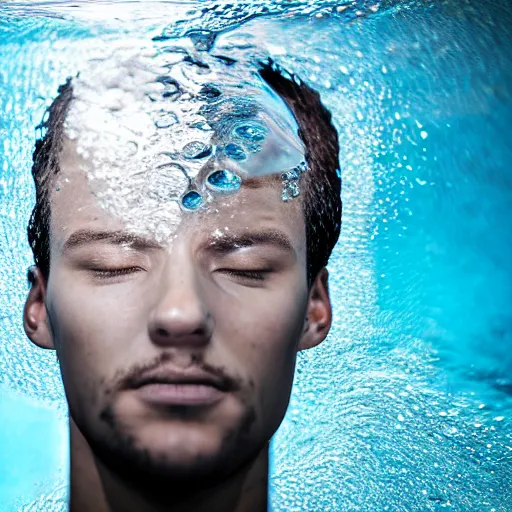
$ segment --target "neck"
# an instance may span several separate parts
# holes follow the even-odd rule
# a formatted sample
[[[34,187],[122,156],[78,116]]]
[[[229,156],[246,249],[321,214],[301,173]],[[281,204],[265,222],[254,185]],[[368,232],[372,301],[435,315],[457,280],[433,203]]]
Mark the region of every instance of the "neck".
[[[268,495],[268,467],[269,447],[268,443],[254,460],[231,476],[228,480],[208,489],[194,489],[193,493],[179,497],[175,491],[169,492],[169,498],[165,503],[150,501],[146,498],[143,489],[137,489],[125,482],[101,463],[92,451],[89,445],[72,419],[70,418],[70,474],[71,483],[69,512],[160,512],[172,510],[174,512],[266,512]]]

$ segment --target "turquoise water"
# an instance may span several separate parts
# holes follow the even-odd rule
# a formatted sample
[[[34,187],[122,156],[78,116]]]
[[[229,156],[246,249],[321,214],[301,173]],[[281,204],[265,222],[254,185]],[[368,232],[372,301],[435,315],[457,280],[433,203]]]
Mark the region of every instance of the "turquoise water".
[[[66,409],[55,356],[33,347],[24,337],[21,324],[26,270],[32,259],[24,234],[33,199],[30,165],[36,126],[64,77],[77,72],[83,52],[123,37],[167,39],[209,29],[202,37],[225,42],[233,38],[257,38],[276,58],[318,89],[335,117],[340,134],[344,208],[343,233],[330,264],[335,323],[329,338],[317,348],[300,354],[292,399],[285,421],[274,438],[272,450],[271,496],[274,511],[512,511],[512,180],[512,18],[506,2],[481,2],[476,6],[462,1],[342,3],[325,1],[269,2],[151,2],[125,2],[122,8],[112,2],[68,2],[0,4],[0,215],[1,223],[0,340],[0,511],[57,509],[66,496],[67,460]]]

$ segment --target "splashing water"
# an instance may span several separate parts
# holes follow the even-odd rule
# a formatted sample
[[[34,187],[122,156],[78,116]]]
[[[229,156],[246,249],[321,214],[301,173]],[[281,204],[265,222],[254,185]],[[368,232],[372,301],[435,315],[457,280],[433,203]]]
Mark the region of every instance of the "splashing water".
[[[329,338],[316,349],[300,353],[289,412],[273,441],[271,495],[274,511],[404,510],[508,511],[512,509],[512,386],[511,241],[512,187],[508,165],[512,158],[508,136],[512,122],[512,57],[511,16],[505,2],[395,2],[267,1],[241,3],[215,2],[125,2],[123,10],[109,2],[86,2],[74,9],[69,2],[33,3],[7,2],[0,7],[0,78],[6,94],[0,98],[3,147],[0,213],[5,234],[2,243],[2,312],[0,356],[2,385],[46,401],[65,418],[66,408],[55,359],[28,346],[19,319],[25,292],[24,274],[31,258],[23,233],[33,200],[29,167],[35,128],[59,83],[78,70],[77,55],[88,56],[118,39],[132,40],[134,32],[147,43],[182,47],[184,35],[196,51],[214,54],[219,46],[241,51],[256,42],[287,68],[317,89],[333,114],[340,136],[344,203],[342,237],[330,262],[330,286],[335,308],[335,324]],[[16,499],[20,510],[57,510],[67,494],[56,470],[35,495],[31,487]],[[222,151],[234,161],[244,162],[262,135],[259,126],[243,123],[233,128],[237,140],[223,145]],[[187,154],[206,157],[209,125],[199,118],[194,122],[197,133]],[[153,127],[173,129],[180,116],[163,106],[155,115]],[[209,175],[210,185],[237,185],[229,174]],[[169,99],[179,93],[174,80],[159,85]],[[186,201],[193,209],[200,199],[192,194]],[[215,89],[204,90],[205,100],[215,98]],[[154,165],[175,165],[172,159]],[[114,8],[117,19],[107,13]]]
[[[139,41],[117,44],[88,57],[78,75],[70,81],[68,87],[72,87],[72,98],[64,124],[64,133],[76,146],[76,152],[81,159],[81,172],[86,175],[91,190],[101,207],[115,217],[122,220],[126,230],[155,239],[159,243],[170,244],[181,221],[180,207],[186,211],[203,210],[215,199],[214,195],[206,193],[205,186],[212,191],[234,192],[239,189],[242,178],[258,177],[296,168],[306,157],[295,119],[282,99],[268,86],[257,72],[267,57],[253,44],[241,51],[223,47],[214,55],[183,44],[179,46],[148,45]],[[201,171],[207,167],[233,167],[217,172],[216,176],[230,176],[221,187],[218,179],[215,184],[209,179],[205,183]],[[287,201],[300,195],[299,179],[285,185],[287,192],[282,197]],[[222,54],[224,50],[229,53],[229,64]],[[67,187],[65,183],[56,185],[61,190]]]

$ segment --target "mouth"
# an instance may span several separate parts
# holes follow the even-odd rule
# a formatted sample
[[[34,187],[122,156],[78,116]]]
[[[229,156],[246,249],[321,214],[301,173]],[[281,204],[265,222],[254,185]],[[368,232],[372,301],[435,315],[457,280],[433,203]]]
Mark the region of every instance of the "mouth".
[[[229,390],[229,385],[221,378],[195,370],[186,372],[168,369],[160,369],[151,373],[142,376],[133,383],[132,387],[140,399],[147,403],[168,406],[178,405],[199,406],[211,405],[223,399]]]
[[[145,384],[136,389],[137,394],[143,401],[158,405],[165,405],[169,406],[176,405],[202,406],[206,405],[210,405],[219,401],[225,396],[224,392],[213,386],[207,384],[193,383],[163,383],[156,382]]]

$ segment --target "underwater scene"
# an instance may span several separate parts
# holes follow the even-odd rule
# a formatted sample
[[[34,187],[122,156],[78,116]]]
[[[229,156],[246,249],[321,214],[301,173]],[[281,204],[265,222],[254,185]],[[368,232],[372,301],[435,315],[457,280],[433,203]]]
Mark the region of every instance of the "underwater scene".
[[[26,231],[36,199],[31,171],[36,140],[44,136],[49,106],[71,76],[76,99],[63,128],[90,170],[91,187],[100,204],[140,235],[149,232],[164,244],[175,239],[180,219],[240,193],[242,181],[278,179],[280,201],[293,207],[305,193],[302,180],[311,172],[297,122],[266,81],[242,68],[240,61],[266,61],[264,77],[278,70],[297,84],[305,83],[319,94],[338,133],[342,208],[341,234],[327,265],[334,320],[327,338],[315,348],[298,352],[289,407],[270,445],[268,509],[276,512],[415,511],[512,512],[512,11],[507,0],[321,0],[73,1],[0,1],[0,512],[65,511],[69,493],[69,438],[68,407],[56,352],[36,347],[23,331],[23,310],[28,291],[27,271],[34,262]],[[105,105],[113,114],[101,119],[101,132],[94,125]],[[325,194],[325,209],[336,203]]]

